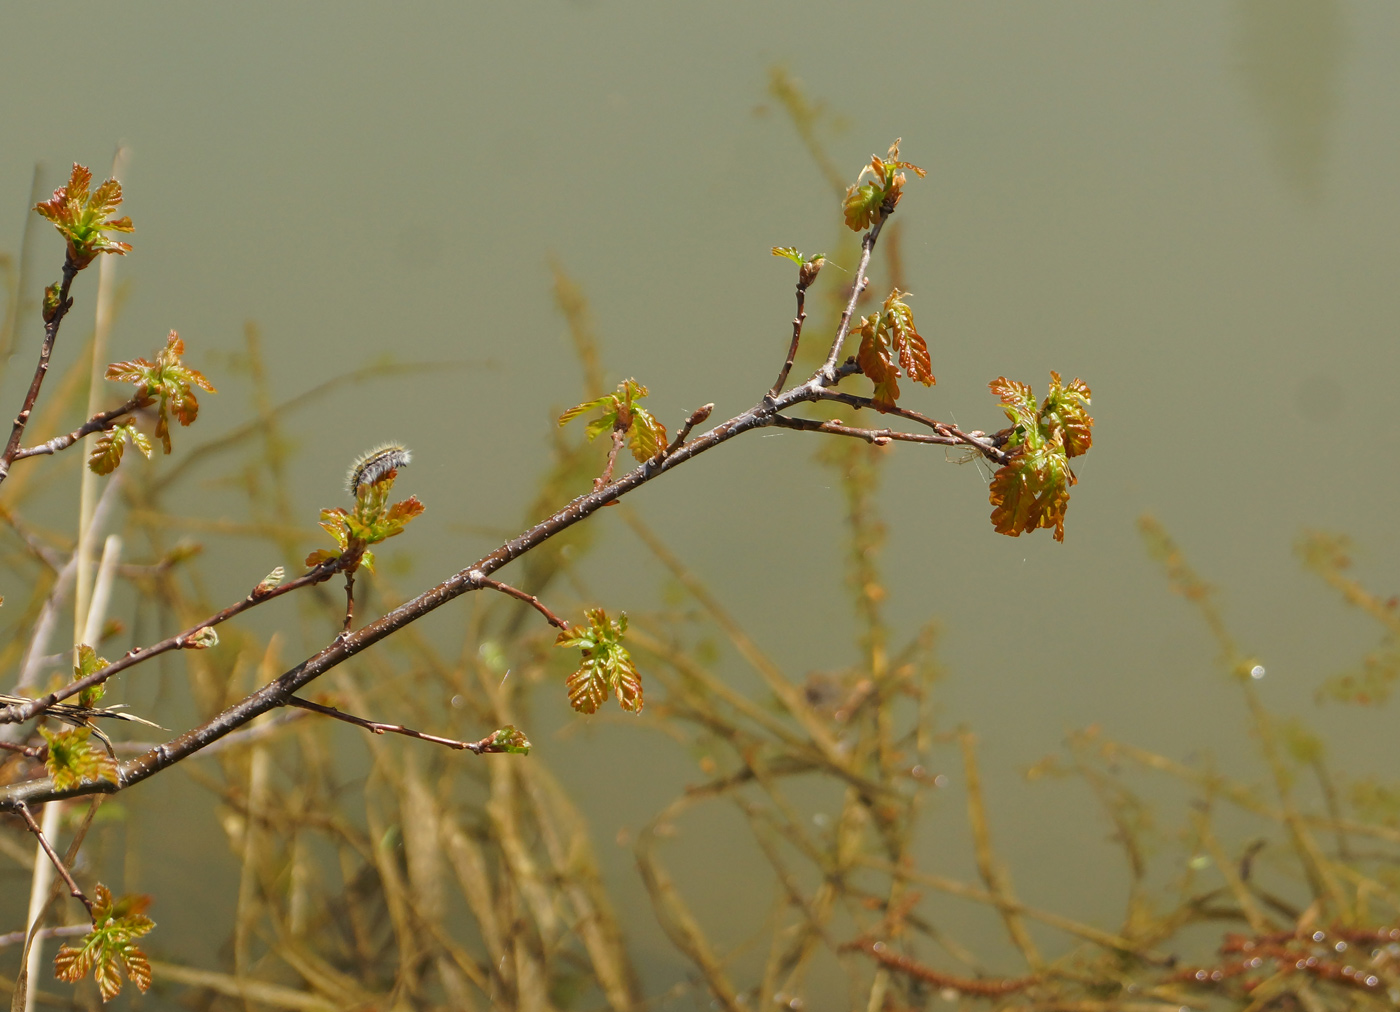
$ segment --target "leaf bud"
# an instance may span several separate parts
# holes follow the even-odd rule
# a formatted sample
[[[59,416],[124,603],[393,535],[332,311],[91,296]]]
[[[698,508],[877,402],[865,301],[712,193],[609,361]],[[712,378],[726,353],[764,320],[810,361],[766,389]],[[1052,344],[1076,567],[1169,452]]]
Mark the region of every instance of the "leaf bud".
[[[279,565],[258,583],[252,592],[253,598],[259,598],[265,596],[281,585],[285,577],[285,568]]]
[[[60,283],[56,282],[45,288],[42,303],[42,316],[44,323],[51,323],[57,314],[61,305],[60,294],[61,287]]]
[[[188,648],[202,650],[212,648],[219,643],[218,633],[213,627],[204,626],[187,638],[184,645]]]
[[[511,724],[492,733],[488,741],[486,751],[502,753],[521,754],[528,754],[532,747],[531,743],[524,734]]]
[[[818,256],[802,264],[799,271],[798,289],[804,290],[812,284],[826,261],[824,257]]]

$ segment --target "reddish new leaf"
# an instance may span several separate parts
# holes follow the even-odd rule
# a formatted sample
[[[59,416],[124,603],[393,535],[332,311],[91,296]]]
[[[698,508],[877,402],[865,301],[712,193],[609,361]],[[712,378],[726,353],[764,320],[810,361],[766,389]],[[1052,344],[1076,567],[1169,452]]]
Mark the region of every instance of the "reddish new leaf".
[[[991,381],[989,388],[994,395],[998,397],[1008,418],[1022,431],[1020,438],[1036,429],[1037,412],[1034,396],[1028,384],[1010,380],[1003,376]]]
[[[873,401],[877,408],[890,408],[895,406],[899,395],[897,380],[898,370],[889,346],[888,331],[879,325],[879,313],[862,319],[857,329],[861,336],[856,358],[862,373],[874,383]]]
[[[912,311],[903,300],[908,294],[895,289],[885,301],[882,322],[889,332],[892,344],[898,353],[900,363],[908,377],[927,386],[937,382],[931,370],[931,357],[926,343],[915,327]]]
[[[869,165],[863,168],[856,182],[848,188],[843,204],[845,222],[851,230],[859,231],[875,223],[885,214],[893,210],[900,201],[906,178],[900,169],[909,169],[921,177],[927,176],[925,170],[911,163],[899,159],[900,139],[896,139],[885,158],[873,154]],[[861,184],[862,180],[868,174],[872,175],[876,182]]]
[[[1052,373],[1051,391],[1039,409],[1029,385],[1001,377],[989,384],[1014,428],[1003,431],[1004,445],[1012,453],[1009,462],[995,474],[988,491],[993,508],[992,520],[998,532],[1014,536],[1040,528],[1053,528],[1056,540],[1063,540],[1065,515],[1070,489],[1077,480],[1068,463],[1069,457],[1085,452],[1090,447],[1092,419],[1085,412],[1090,388],[1078,379],[1065,386],[1058,373]]]
[[[854,231],[861,231],[871,226],[878,218],[884,197],[884,190],[872,182],[863,184],[852,184],[847,190],[843,203],[843,215],[846,226]]]
[[[926,343],[915,327],[912,312],[903,299],[906,294],[896,289],[887,297],[881,312],[862,319],[856,329],[861,338],[856,358],[861,370],[874,384],[873,401],[876,408],[889,409],[895,407],[899,394],[898,380],[901,368],[908,377],[925,385],[933,384],[935,379],[931,369],[931,359]]]
[[[575,626],[560,633],[556,641],[558,647],[580,647],[581,661],[579,668],[568,677],[566,687],[572,708],[586,714],[593,714],[605,700],[610,691],[615,692],[623,709],[632,712],[639,712],[643,706],[641,681],[630,654],[622,644],[627,626],[627,617],[624,612],[616,622],[610,622],[604,609],[591,609],[586,612],[588,626]]]
[[[117,423],[103,433],[95,442],[88,458],[88,465],[93,472],[102,475],[109,474],[115,470],[122,460],[126,443],[130,441],[148,460],[152,454],[152,447],[149,439],[137,429],[133,422]]]
[[[106,379],[135,384],[141,397],[159,401],[154,435],[162,442],[164,453],[170,453],[169,416],[173,413],[180,425],[187,426],[196,419],[200,407],[192,389],[196,386],[209,392],[217,392],[203,374],[181,362],[185,344],[173,329],[168,336],[166,346],[159,351],[155,363],[142,358],[109,364]]]
[[[1051,371],[1051,384],[1049,392],[1040,409],[1041,418],[1061,430],[1066,454],[1071,458],[1081,455],[1091,448],[1093,419],[1087,412],[1091,393],[1087,384],[1077,378],[1063,385],[1059,372]]]
[[[425,511],[425,505],[414,496],[391,505],[387,500],[398,475],[398,468],[391,467],[374,480],[369,480],[377,471],[363,468],[364,458],[357,463],[351,483],[355,496],[354,512],[338,507],[321,509],[319,524],[335,542],[340,552],[323,549],[311,552],[305,559],[305,565],[311,567],[338,560],[345,571],[353,573],[361,565],[374,572],[374,556],[369,547],[402,533],[408,523]],[[401,450],[400,466],[407,464],[407,453]]]
[[[115,471],[121,462],[125,447],[125,441],[111,429],[96,440],[89,455],[88,462],[89,467],[95,474],[106,475]]]
[[[399,530],[410,521],[424,512],[427,507],[413,495],[408,499],[394,504],[390,507],[386,516],[387,520],[399,524]]]
[[[79,949],[64,944],[55,956],[54,966],[56,978],[74,984],[92,972],[104,1003],[114,998],[122,989],[122,971],[143,992],[149,988],[152,980],[150,962],[135,940],[150,932],[156,925],[143,913],[151,899],[142,895],[128,895],[114,902],[110,892],[104,884],[98,883],[95,888],[92,912],[92,930],[83,938]]]
[[[592,715],[606,699],[608,687],[605,673],[595,664],[583,663],[566,681],[566,688],[570,705],[575,711]]]
[[[1037,447],[1027,446],[1012,456],[1011,460],[994,475],[989,487],[989,501],[994,507],[991,518],[997,532],[1014,537],[1041,528],[1054,528],[1054,540],[1063,541],[1065,514],[1069,499],[1069,488],[1077,481],[1068,465],[1062,445],[1056,440]]]
[[[111,253],[123,255],[132,248],[129,244],[108,239],[102,232],[134,232],[130,217],[110,218],[122,201],[121,185],[115,180],[108,180],[89,194],[92,173],[87,168],[75,163],[68,184],[55,190],[52,199],[37,204],[33,210],[52,222],[67,242],[68,257],[77,269],[85,268],[98,254]]]

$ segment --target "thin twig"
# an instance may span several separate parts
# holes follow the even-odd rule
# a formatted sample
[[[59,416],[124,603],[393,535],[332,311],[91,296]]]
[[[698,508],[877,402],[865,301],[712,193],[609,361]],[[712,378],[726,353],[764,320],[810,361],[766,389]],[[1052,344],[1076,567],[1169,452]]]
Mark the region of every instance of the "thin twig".
[[[965,432],[953,425],[935,420],[919,412],[898,406],[885,407],[874,404],[873,399],[836,390],[823,389],[814,393],[814,399],[838,402],[858,409],[867,408],[913,421],[932,429],[936,432],[952,437],[957,444],[964,444],[976,449],[986,457],[999,465],[1005,465],[1010,459],[1010,455],[1003,451],[992,437],[979,431]]]
[[[58,436],[43,443],[21,449],[14,454],[13,459],[18,460],[39,455],[50,455],[65,449],[86,436],[95,432],[104,431],[117,419],[136,410],[150,400],[140,395],[135,395],[117,408],[95,414],[80,427],[65,435]]]
[[[892,441],[902,441],[943,445],[962,445],[963,441],[952,435],[915,433],[910,433],[889,429],[869,429],[850,426],[838,420],[818,420],[775,415],[771,423],[779,427],[859,438],[878,446],[886,445]]]
[[[567,631],[570,627],[569,623],[555,614],[535,596],[508,584],[488,578],[483,573],[478,576],[478,585],[493,589],[530,605],[540,612],[551,625],[562,630]]]
[[[47,745],[41,746],[24,745],[6,741],[0,740],[0,749],[21,754],[33,759],[42,760],[47,754],[48,749]]]
[[[60,288],[52,316],[45,322],[45,335],[35,373],[21,409],[15,420],[9,440],[3,453],[0,457],[0,482],[5,481],[46,375],[57,334],[64,317],[71,308],[73,303],[69,295],[72,283],[79,269],[70,257],[65,257]]]
[[[805,293],[808,285],[803,283],[804,272],[799,268],[799,280],[796,286],[797,311],[793,321],[793,331],[787,356],[778,376],[769,393],[770,398],[776,397],[781,391],[793,366],[801,337],[802,326],[806,318],[805,307]]]
[[[676,452],[685,442],[693,428],[708,419],[714,408],[714,403],[710,403],[700,407],[689,415],[671,443],[661,454],[662,458],[667,457]]]
[[[178,634],[147,647],[133,649],[121,658],[93,673],[22,706],[12,705],[0,708],[0,723],[18,723],[31,719],[51,706],[142,662],[168,651],[192,646],[198,633],[211,628],[251,608],[302,587],[323,582],[331,577],[337,569],[337,562],[324,563],[301,576],[276,587],[261,591],[257,588],[244,599]]]
[[[837,332],[825,361],[816,374],[822,381],[821,386],[829,386],[836,381],[836,364],[842,347],[848,335],[855,307],[868,282],[866,274],[874,247],[888,215],[882,210],[880,218],[862,238],[862,252],[853,283],[851,295],[841,317]]]
[[[347,568],[345,588],[346,600],[345,612],[343,624],[343,633],[349,633],[353,624],[354,608],[354,570]]]
[[[56,871],[68,887],[72,896],[80,900],[91,915],[93,908],[92,903],[83,892],[74,880],[65,864],[53,848],[32,815],[27,804],[21,802],[13,808],[24,820],[32,834],[36,837],[40,845],[52,863]]]
[[[36,939],[79,937],[87,934],[92,931],[92,926],[89,922],[75,925],[65,925],[39,929],[35,934]],[[22,930],[0,934],[0,949],[23,943],[28,935],[28,931]]]
[[[372,721],[341,711],[334,707],[323,705],[291,695],[286,704],[334,718],[363,728],[375,734],[394,733],[459,750],[466,750],[478,755],[501,751],[493,746],[494,734],[475,742],[466,742],[425,733],[400,725]]]
[[[625,438],[626,430],[616,425],[611,434],[611,444],[605,468],[601,476],[594,479],[594,488],[595,492],[604,488],[611,482],[616,461]]]

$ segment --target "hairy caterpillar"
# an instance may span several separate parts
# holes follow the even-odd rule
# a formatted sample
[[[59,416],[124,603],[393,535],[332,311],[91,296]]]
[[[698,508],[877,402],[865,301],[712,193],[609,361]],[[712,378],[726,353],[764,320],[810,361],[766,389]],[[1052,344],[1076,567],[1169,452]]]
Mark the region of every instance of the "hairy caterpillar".
[[[411,453],[406,447],[395,443],[386,443],[372,449],[357,457],[347,475],[347,490],[352,496],[356,496],[362,486],[376,483],[393,471],[411,463]]]

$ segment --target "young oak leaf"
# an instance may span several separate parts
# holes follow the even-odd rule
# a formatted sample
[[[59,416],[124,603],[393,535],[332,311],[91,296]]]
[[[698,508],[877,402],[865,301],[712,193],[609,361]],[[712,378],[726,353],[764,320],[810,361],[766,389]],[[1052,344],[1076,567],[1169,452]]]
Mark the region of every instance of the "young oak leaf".
[[[667,433],[664,425],[645,409],[638,406],[634,402],[648,395],[647,387],[630,378],[620,383],[615,392],[572,407],[561,414],[557,423],[562,427],[572,420],[595,410],[601,410],[601,415],[587,424],[586,433],[590,441],[605,432],[618,431],[625,433],[633,456],[640,463],[657,456],[667,446]]]
[[[878,219],[884,196],[884,190],[872,183],[850,185],[843,201],[843,219],[847,227],[854,231],[861,231],[869,227]]]
[[[880,327],[879,314],[863,317],[856,329],[861,336],[856,358],[861,371],[874,385],[873,401],[876,408],[889,408],[895,406],[899,395],[898,379],[899,371],[889,345],[887,330]]]
[[[892,345],[898,353],[900,364],[908,377],[926,386],[933,385],[936,381],[931,369],[931,357],[926,343],[915,327],[912,311],[903,300],[910,294],[895,289],[885,301],[883,318],[890,335]]]
[[[809,287],[825,264],[826,258],[822,253],[806,257],[794,247],[778,247],[774,246],[771,251],[774,256],[785,258],[799,266],[799,288],[804,290]]]
[[[1071,487],[1078,483],[1068,459],[1086,452],[1092,443],[1092,419],[1085,411],[1091,390],[1078,378],[1066,386],[1058,373],[1052,372],[1050,392],[1038,409],[1030,385],[999,377],[988,386],[999,399],[1013,427],[1001,433],[1011,458],[994,476],[989,487],[989,500],[993,506],[992,520],[997,532],[1014,536],[1041,528],[1053,528],[1056,541],[1064,541],[1064,521]]]
[[[67,728],[57,733],[51,732],[44,726],[39,729],[48,744],[48,752],[45,763],[56,789],[62,791],[74,788],[83,782],[104,779],[114,784],[118,784],[118,772],[115,760],[107,752],[94,748],[88,740],[94,728],[87,726]]]
[[[51,199],[35,205],[34,210],[53,224],[66,241],[68,258],[77,270],[84,269],[98,254],[111,253],[123,255],[131,249],[129,244],[108,239],[103,232],[135,232],[130,217],[111,218],[123,200],[121,184],[110,178],[89,194],[92,174],[86,167],[74,163],[68,184],[55,190]]]
[[[1093,419],[1086,410],[1090,402],[1091,391],[1087,384],[1076,378],[1068,384],[1063,384],[1059,372],[1051,371],[1051,385],[1047,396],[1040,409],[1040,417],[1053,428],[1061,429],[1066,455],[1071,458],[1081,455],[1091,448]]]
[[[109,660],[97,655],[93,647],[86,644],[81,644],[76,647],[73,675],[75,681],[96,673],[109,665]],[[105,685],[100,682],[80,691],[77,704],[84,707],[94,707],[105,694]]]
[[[896,140],[884,158],[872,154],[870,164],[863,168],[855,183],[849,187],[843,202],[844,221],[855,232],[869,227],[892,212],[900,201],[906,178],[901,169],[908,169],[923,179],[927,174],[925,170],[909,162],[899,159],[900,138]],[[874,178],[868,183],[861,182],[868,172]]]
[[[311,552],[304,561],[309,568],[339,559],[345,559],[344,568],[352,572],[362,564],[370,571],[374,572],[374,556],[369,547],[402,533],[406,526],[426,509],[425,505],[414,496],[390,505],[387,498],[397,476],[397,470],[390,470],[379,480],[358,485],[354,512],[338,507],[321,509],[319,524],[335,541],[339,552],[322,549]]]
[[[580,647],[582,658],[580,666],[567,680],[566,686],[572,708],[587,715],[596,712],[611,692],[616,694],[622,709],[631,712],[640,712],[643,704],[641,680],[629,653],[622,643],[628,624],[626,613],[622,613],[616,622],[610,621],[604,609],[590,609],[585,612],[588,622],[587,627],[575,626],[558,634],[556,645],[563,648]]]
[[[1035,400],[1030,385],[1021,382],[1010,380],[1003,376],[989,382],[989,389],[999,399],[1008,418],[1013,424],[1014,430],[1010,438],[1011,445],[1020,445],[1022,441],[1028,438],[1038,440],[1037,413]]]
[[[646,409],[634,405],[632,423],[628,430],[628,445],[635,459],[640,463],[650,459],[661,453],[667,447],[667,435],[665,427]]]
[[[122,422],[114,425],[105,431],[95,442],[88,458],[88,466],[95,473],[101,475],[109,474],[116,470],[122,460],[126,443],[131,443],[149,460],[152,455],[152,446],[149,439],[135,427],[134,422]]]
[[[99,883],[95,887],[92,914],[93,927],[76,949],[65,944],[56,952],[54,964],[56,978],[74,984],[92,972],[104,1003],[121,992],[123,972],[143,993],[150,988],[152,978],[151,968],[147,957],[135,940],[149,933],[156,925],[144,912],[151,900],[147,895],[127,895],[115,901],[106,885]]]
[[[1039,528],[1054,528],[1054,540],[1064,541],[1064,520],[1069,498],[1068,488],[1078,482],[1068,464],[1063,447],[1058,439],[1035,446],[1024,446],[1012,456],[1009,462],[995,473],[989,486],[989,500],[994,508],[990,517],[997,532],[1015,537]]]
[[[189,426],[197,417],[199,406],[192,388],[196,386],[211,393],[217,391],[199,371],[186,366],[181,360],[185,345],[173,329],[168,336],[166,346],[160,350],[154,363],[143,358],[109,364],[106,379],[135,384],[144,406],[158,400],[157,421],[154,435],[161,440],[165,454],[170,454],[169,418],[171,413],[182,426]]]
[[[875,387],[872,399],[876,408],[885,409],[895,407],[899,394],[898,379],[901,367],[909,378],[928,386],[936,382],[931,369],[931,358],[925,341],[915,327],[912,311],[903,300],[908,294],[895,289],[885,301],[881,312],[862,318],[857,328],[861,338],[856,358],[863,374],[870,378]]]

